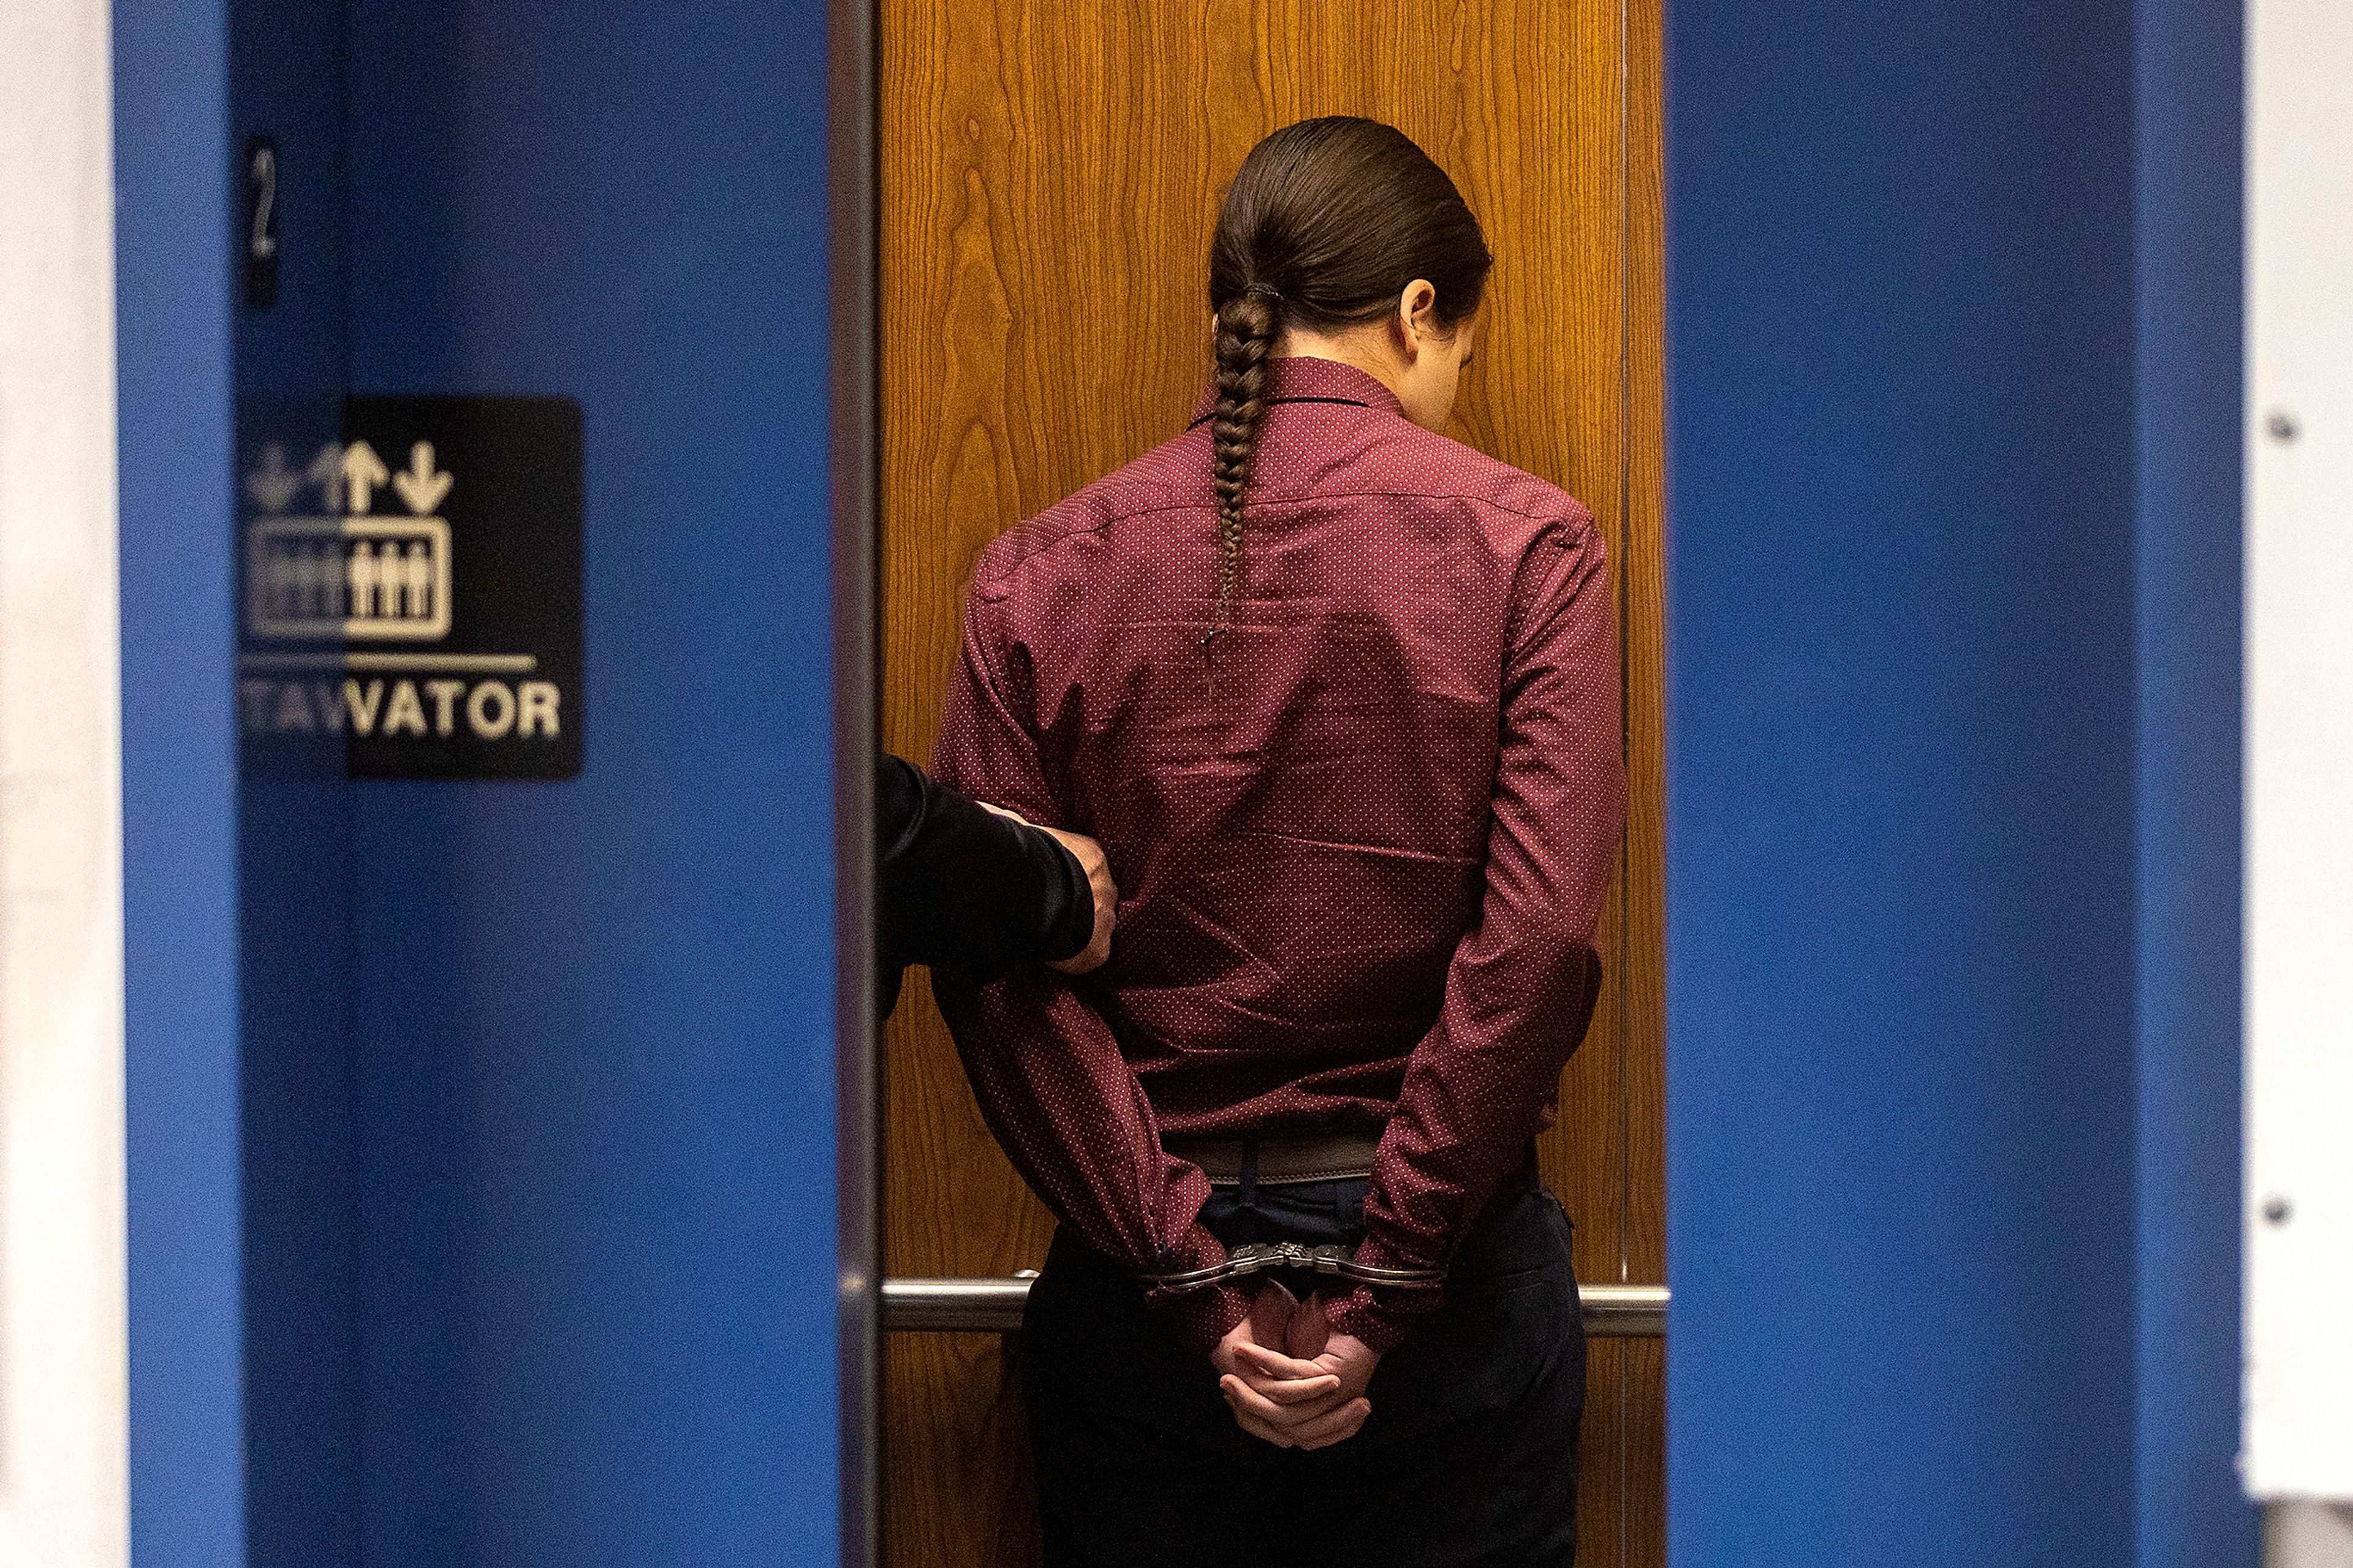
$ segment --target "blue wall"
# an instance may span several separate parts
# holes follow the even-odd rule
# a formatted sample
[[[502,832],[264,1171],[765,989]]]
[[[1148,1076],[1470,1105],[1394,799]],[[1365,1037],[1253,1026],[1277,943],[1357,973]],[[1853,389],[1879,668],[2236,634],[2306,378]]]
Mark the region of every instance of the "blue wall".
[[[1678,1563],[2088,1564],[2128,1561],[2134,1534],[2134,395],[2132,10],[2126,2],[1670,8],[1670,933],[1671,1543]]]
[[[2137,1527],[2140,1568],[2226,1568],[2256,1561],[2256,1516],[2239,1487],[2241,900],[2242,14],[2240,0],[2139,0],[2137,48],[2138,790],[2139,795]]]
[[[2252,1518],[2236,1487],[2238,7],[2208,0],[1819,7],[1769,17],[1670,7],[1671,769],[1671,1542],[1678,1563],[2251,1563]]]
[[[375,1565],[809,1563],[831,1558],[835,1535],[832,942],[823,8],[805,3],[548,7],[512,0],[354,0],[347,12],[351,384],[358,392],[557,393],[581,402],[586,436],[586,769],[569,784],[358,785],[355,986],[365,1363],[364,1550]]]
[[[242,1337],[236,752],[233,711],[231,281],[227,14],[218,0],[121,0],[113,14],[122,692],[132,1546],[140,1567],[229,1568],[245,1561],[241,1410]]]
[[[117,13],[135,1561],[152,1565],[814,1563],[836,1552],[833,973],[822,8],[810,5],[541,8],[520,4],[242,1],[211,9],[125,0]],[[581,401],[587,431],[587,769],[565,784],[346,784],[329,749],[238,747],[233,713],[236,440],[285,439],[296,464],[333,429],[343,391],[550,392]],[[285,266],[276,310],[235,310],[237,151],[256,132],[280,141]]]
[[[249,1562],[257,1568],[357,1568],[361,1375],[353,1078],[350,1035],[352,815],[339,736],[247,736],[239,752],[239,838],[246,1490]],[[342,28],[336,10],[302,0],[231,0],[229,147],[241,158],[249,137],[267,134],[277,143],[280,295],[274,308],[237,308],[234,345],[241,470],[252,470],[264,443],[278,443],[298,470],[341,431],[344,339]],[[315,512],[316,491],[308,491],[292,510]],[[240,517],[257,510],[251,496],[238,494]]]

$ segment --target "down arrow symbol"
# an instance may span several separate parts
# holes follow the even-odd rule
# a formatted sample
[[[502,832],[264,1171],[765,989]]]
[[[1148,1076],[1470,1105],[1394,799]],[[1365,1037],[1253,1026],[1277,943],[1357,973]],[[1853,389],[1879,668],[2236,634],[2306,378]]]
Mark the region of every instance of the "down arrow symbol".
[[[434,447],[430,442],[418,441],[412,446],[410,468],[393,477],[392,484],[416,515],[423,516],[433,512],[454,485],[453,476],[446,471],[437,471]]]

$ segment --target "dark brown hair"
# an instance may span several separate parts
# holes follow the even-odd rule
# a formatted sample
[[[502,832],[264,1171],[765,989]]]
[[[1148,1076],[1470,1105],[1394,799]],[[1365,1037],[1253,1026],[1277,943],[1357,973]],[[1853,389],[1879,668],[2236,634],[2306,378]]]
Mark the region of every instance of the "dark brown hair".
[[[1396,310],[1405,286],[1420,278],[1434,285],[1436,318],[1449,331],[1476,311],[1493,260],[1480,226],[1450,177],[1402,132],[1371,119],[1335,116],[1297,122],[1268,136],[1250,153],[1224,198],[1210,249],[1209,300],[1216,315],[1213,478],[1219,514],[1219,587],[1215,620],[1202,641],[1204,648],[1226,627],[1240,568],[1244,500],[1265,407],[1266,360],[1284,328],[1294,324],[1326,332],[1380,319]]]

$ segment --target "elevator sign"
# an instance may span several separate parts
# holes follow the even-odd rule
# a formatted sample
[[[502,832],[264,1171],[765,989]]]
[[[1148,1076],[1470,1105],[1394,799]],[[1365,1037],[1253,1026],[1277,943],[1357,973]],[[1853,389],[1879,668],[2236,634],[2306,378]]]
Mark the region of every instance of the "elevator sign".
[[[557,398],[354,396],[345,401],[341,437],[301,453],[265,439],[248,458],[241,575],[244,630],[237,687],[241,727],[250,740],[339,739],[351,777],[565,779],[582,767],[581,596],[582,447],[578,405]]]

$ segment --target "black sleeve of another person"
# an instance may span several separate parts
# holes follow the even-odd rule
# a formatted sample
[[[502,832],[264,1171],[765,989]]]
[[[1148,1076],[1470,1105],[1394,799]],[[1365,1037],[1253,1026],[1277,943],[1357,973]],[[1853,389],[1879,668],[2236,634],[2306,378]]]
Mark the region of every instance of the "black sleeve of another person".
[[[879,755],[876,809],[880,895],[878,984],[883,1015],[894,1005],[904,964],[922,963],[989,981],[1024,964],[1065,959],[1086,948],[1095,919],[1091,886],[1078,859],[1049,835],[992,813],[894,755]]]

